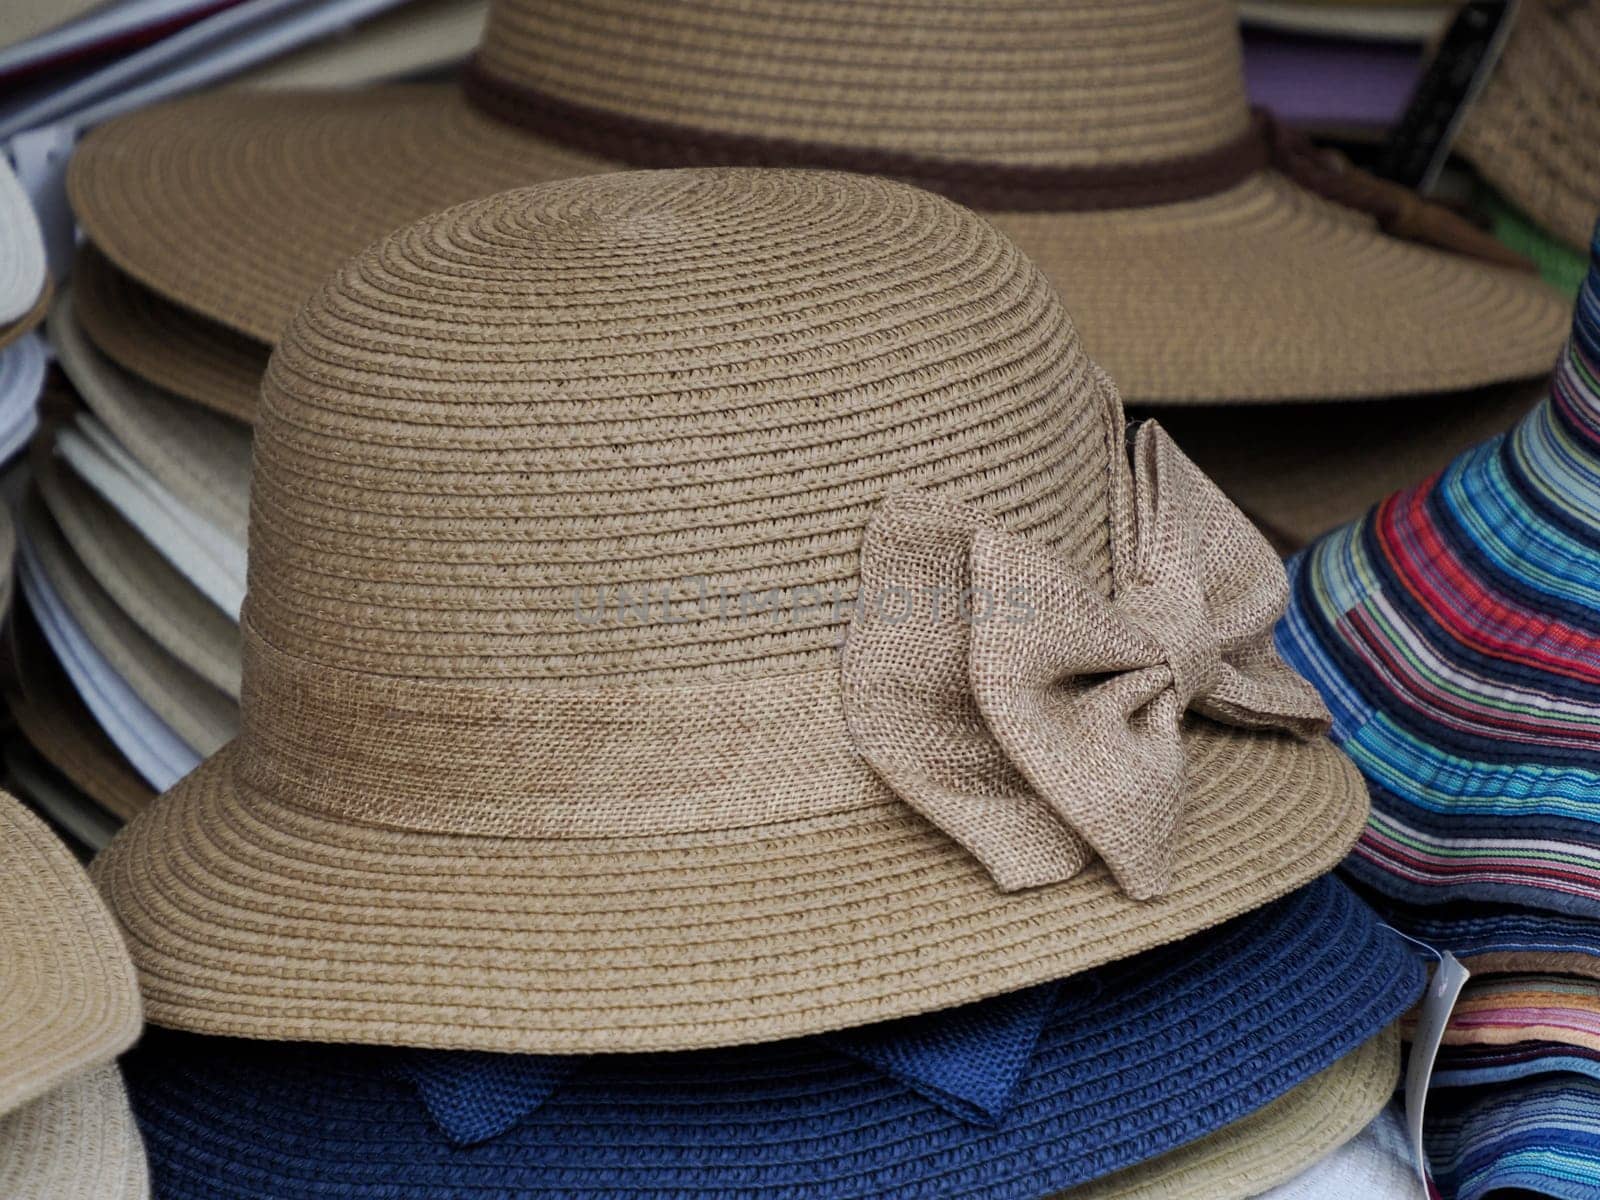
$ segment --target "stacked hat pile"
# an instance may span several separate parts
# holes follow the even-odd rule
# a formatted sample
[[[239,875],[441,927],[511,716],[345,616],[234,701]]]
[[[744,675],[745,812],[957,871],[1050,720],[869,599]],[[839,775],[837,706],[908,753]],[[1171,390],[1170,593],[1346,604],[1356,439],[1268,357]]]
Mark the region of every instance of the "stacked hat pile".
[[[1600,1171],[1600,813],[1595,810],[1596,745],[1600,735],[1600,243],[1599,235],[1571,335],[1546,399],[1513,430],[1468,452],[1430,479],[1383,502],[1366,518],[1325,538],[1293,563],[1294,599],[1277,638],[1285,656],[1319,686],[1334,714],[1334,738],[1364,771],[1373,792],[1373,817],[1346,869],[1405,930],[1460,957],[1475,972],[1455,1010],[1437,1072],[1434,1160],[1457,1195],[1470,1200],[1502,1187],[1582,1197]]]
[[[0,792],[0,1193],[14,1200],[149,1200],[150,1190],[145,1157],[115,1057],[136,1039],[142,1022],[134,972],[114,924],[77,861],[55,836],[11,797]]]
[[[1269,108],[1294,125],[1344,142],[1369,143],[1381,141],[1404,113],[1420,79],[1430,45],[1439,39],[1457,6],[1452,0],[1240,0],[1239,11],[1244,30],[1246,80],[1252,102]]]
[[[1120,402],[1038,269],[991,225],[930,193],[857,175],[726,169],[601,175],[474,201],[395,232],[339,270],[292,321],[272,357],[257,413],[241,735],[128,825],[93,868],[134,953],[153,1032],[126,1067],[161,1197],[466,1195],[792,1197],[1248,1196],[1285,1182],[1357,1134],[1388,1100],[1399,1066],[1391,1025],[1419,994],[1424,971],[1405,942],[1329,875],[1367,815],[1360,777],[1325,741],[1322,703],[1270,648],[1288,584],[1268,544],[1152,423],[1126,443]]]
[[[35,402],[43,385],[46,368],[46,351],[35,330],[43,318],[52,293],[42,234],[28,197],[5,159],[0,156],[0,464],[12,459],[24,448],[36,425]]]

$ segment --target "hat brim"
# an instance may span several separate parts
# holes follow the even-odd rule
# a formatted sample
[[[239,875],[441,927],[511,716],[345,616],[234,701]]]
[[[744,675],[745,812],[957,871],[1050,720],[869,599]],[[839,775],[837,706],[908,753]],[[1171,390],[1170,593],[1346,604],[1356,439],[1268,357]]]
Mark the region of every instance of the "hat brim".
[[[949,1007],[1075,973],[1202,930],[1290,891],[1333,866],[1356,840],[1367,812],[1366,789],[1351,763],[1330,746],[1197,721],[1187,733],[1190,800],[1171,891],[1156,901],[1130,901],[1099,866],[1061,885],[1005,894],[967,853],[900,802],[874,802],[835,816],[730,831],[586,840],[440,836],[332,820],[236,787],[235,742],[173,788],[98,859],[93,871],[130,939],[152,1021],[199,1032],[257,1037],[552,1053],[694,1048],[778,1039]]]
[[[1381,235],[1370,220],[1338,208],[1266,171],[1219,195],[1181,204],[1107,212],[990,214],[992,221],[1034,259],[1059,290],[1091,356],[1111,373],[1129,402],[1230,403],[1369,398],[1470,388],[1546,372],[1567,330],[1567,311],[1559,296],[1534,277]],[[68,182],[75,213],[94,241],[121,269],[178,303],[260,341],[274,342],[297,307],[350,255],[411,220],[466,200],[540,182],[625,168],[562,148],[474,111],[454,87],[383,87],[359,93],[286,93],[265,106],[243,94],[197,97],[129,115],[92,132],[74,156]]]
[[[1398,1027],[1392,1027],[1330,1067],[1253,1114],[1166,1155],[1070,1190],[1061,1200],[1248,1200],[1296,1177],[1358,1136],[1382,1111],[1399,1083],[1400,1043]]]
[[[37,567],[62,609],[60,614],[71,622],[110,668],[170,728],[200,756],[212,753],[224,746],[237,732],[239,720],[238,703],[191,671],[144,632],[106,593],[77,559],[37,493],[29,493],[20,510],[20,533],[25,559]]]
[[[13,611],[12,622],[28,622],[25,628],[11,640],[17,678],[6,694],[6,704],[24,738],[41,756],[87,796],[119,819],[129,821],[155,799],[156,794],[137,774],[95,721],[23,605]]]
[[[15,325],[35,310],[47,284],[48,270],[42,233],[30,199],[5,158],[0,156],[0,327]]]
[[[498,1137],[466,1149],[452,1143],[433,1125],[390,1051],[209,1041],[176,1035],[152,1038],[129,1064],[130,1086],[165,1195],[252,1198],[293,1194],[295,1179],[313,1178],[348,1198],[482,1188],[555,1197],[676,1196],[686,1188],[707,1200],[774,1193],[796,1200],[939,1196],[994,1200],[1046,1195],[1154,1158],[1253,1113],[1374,1039],[1421,991],[1424,971],[1407,946],[1335,881],[1325,879],[1206,938],[1109,967],[1079,994],[1064,985],[1003,1111],[987,1122],[964,1120],[895,1077],[810,1038],[682,1055],[601,1055],[578,1065],[539,1105]],[[1396,1046],[1384,1038],[1388,1078],[1393,1079]]]
[[[0,952],[6,965],[0,1012],[0,1113],[10,1112],[54,1089],[80,1071],[109,1061],[134,1042],[143,1023],[135,977],[115,926],[75,858],[51,831],[12,797],[0,792]]]
[[[238,628],[94,491],[45,453],[34,460],[34,476],[41,498],[79,563],[114,602],[154,642],[206,683],[236,701],[240,692],[241,639]]]
[[[86,245],[73,265],[74,314],[94,348],[123,369],[160,388],[245,423],[252,423],[270,347],[175,305],[116,269],[103,255]]]
[[[1467,449],[1508,430],[1548,393],[1547,379],[1439,396],[1411,396],[1364,405],[1357,419],[1341,408],[1309,404],[1284,405],[1263,409],[1164,409],[1130,416],[1156,416],[1188,456],[1286,552],[1303,547],[1320,534],[1361,517],[1379,501],[1434,474]]]
[[[0,1118],[0,1194],[16,1200],[146,1200],[150,1193],[146,1158],[120,1073],[112,1064],[80,1074],[22,1108]]]

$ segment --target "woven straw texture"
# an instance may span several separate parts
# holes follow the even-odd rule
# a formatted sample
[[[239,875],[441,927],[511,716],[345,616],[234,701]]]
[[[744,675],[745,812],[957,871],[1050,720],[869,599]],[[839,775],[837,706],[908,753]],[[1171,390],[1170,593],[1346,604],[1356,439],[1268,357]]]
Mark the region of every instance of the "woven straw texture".
[[[117,605],[77,558],[34,489],[23,500],[19,516],[24,555],[31,555],[73,622],[111,668],[185,743],[201,754],[213,753],[227,743],[239,729],[238,704],[175,659],[141,628]]]
[[[34,453],[31,466],[41,498],[77,561],[125,614],[163,650],[205,682],[235,700],[239,698],[241,645],[238,627],[197,590],[98,494],[46,453]]]
[[[156,797],[100,728],[55,657],[42,631],[24,605],[12,613],[13,628],[8,633],[17,678],[7,688],[6,705],[26,741],[52,766],[99,806],[125,822],[154,801]]]
[[[74,313],[90,343],[118,366],[171,393],[247,423],[252,421],[270,348],[168,301],[120,271],[90,245],[83,246],[75,260],[73,275]]]
[[[1398,1028],[1392,1027],[1318,1075],[1258,1111],[1206,1137],[1160,1157],[1064,1193],[1071,1200],[1248,1200],[1292,1179],[1357,1136],[1383,1108],[1393,1094],[1400,1076],[1400,1042]],[[1360,1200],[1376,1200],[1358,1193]]]
[[[930,194],[859,175],[724,170],[610,175],[519,192],[455,209],[390,237],[344,269],[300,318],[270,368],[256,437],[242,737],[134,823],[96,868],[133,941],[154,1020],[203,1032],[505,1050],[669,1049],[769,1039],[939,1008],[1062,976],[1204,928],[1294,887],[1334,864],[1358,832],[1367,804],[1354,770],[1324,743],[1195,720],[1181,734],[1188,782],[1169,892],[1138,904],[1093,865],[1059,886],[1005,894],[973,858],[892,794],[857,754],[843,719],[838,648],[856,599],[862,529],[886,492],[912,485],[969,505],[1064,557],[1102,599],[1136,570],[1131,485],[1120,406],[1036,269],[988,225]]]
[[[468,1196],[495,1188],[558,1200],[626,1195],[652,1200],[691,1195],[708,1200],[780,1195],[796,1200],[902,1200],[932,1196],[1033,1200],[1192,1142],[1259,1109],[1376,1037],[1420,993],[1425,972],[1404,941],[1385,931],[1344,886],[1328,878],[1191,942],[1150,953],[1061,986],[1003,1109],[988,1120],[960,1115],[926,1089],[934,1077],[961,1088],[964,1075],[988,1073],[999,1058],[992,1002],[850,1035],[687,1054],[587,1056],[551,1088],[544,1060],[535,1060],[529,1103],[495,1136],[462,1146],[444,1133],[465,1101],[514,1090],[517,1067],[488,1069],[479,1055],[426,1055],[456,1061],[461,1083],[447,1098],[415,1077],[415,1057],[389,1049],[294,1046],[156,1034],[128,1062],[130,1085],[161,1193],[175,1200],[206,1196],[256,1200],[295,1193],[301,1179],[353,1200]],[[1376,1107],[1368,1089],[1332,1089],[1328,1125],[1351,1130]],[[858,1046],[916,1046],[910,1065],[885,1070]],[[1388,1040],[1383,1074],[1393,1080],[1396,1047]]]
[[[1107,167],[1199,155],[1224,147],[1248,130],[1234,8],[1223,0],[1057,0],[982,4],[929,0],[770,0],[735,6],[708,0],[500,0],[492,6],[479,61],[492,78],[622,117],[671,122],[721,135],[814,140],[858,154],[905,153],[986,169]],[[1371,220],[1317,198],[1269,171],[1212,196],[1137,210],[996,214],[996,220],[1060,287],[1091,351],[1134,401],[1229,402],[1369,397],[1465,388],[1542,373],[1560,343],[1564,318],[1558,300],[1536,280],[1378,234]],[[276,341],[296,307],[338,263],[380,235],[445,206],[516,186],[619,168],[599,152],[559,145],[473,108],[457,89],[447,87],[288,95],[269,107],[241,94],[199,97],[128,116],[93,131],[74,158],[68,184],[75,211],[96,242],[120,267],[164,295],[259,340]]]
[[[1581,251],[1587,247],[1600,207],[1600,83],[1594,67],[1600,56],[1600,6],[1586,0],[1525,0],[1499,65],[1465,119],[1456,147],[1492,185],[1557,237]]]
[[[149,1175],[142,1146],[119,1071],[112,1064],[81,1073],[45,1095],[0,1118],[0,1194],[11,1200],[146,1200],[150,1195]]]
[[[115,928],[76,860],[45,826],[12,798],[0,793],[0,1001],[0,1113],[8,1113],[38,1097],[85,1068],[108,1062],[133,1042],[141,1026],[140,1006],[132,967]]]
[[[90,411],[103,422],[119,444],[184,506],[203,517],[234,541],[245,541],[251,448],[250,429],[241,423],[179,399],[119,369],[92,346],[77,320],[74,291],[65,289],[50,313],[49,335],[63,369]]]

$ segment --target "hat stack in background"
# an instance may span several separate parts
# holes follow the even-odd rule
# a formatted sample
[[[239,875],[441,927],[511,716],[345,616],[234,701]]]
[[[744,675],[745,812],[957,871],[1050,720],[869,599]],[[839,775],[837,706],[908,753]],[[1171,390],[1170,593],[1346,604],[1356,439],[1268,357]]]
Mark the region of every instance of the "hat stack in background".
[[[1359,1132],[1385,1104],[1399,1069],[1392,1025],[1420,992],[1424,971],[1408,945],[1330,875],[1367,813],[1359,777],[1326,743],[1321,702],[1269,649],[1288,584],[1270,547],[1153,424],[1126,446],[1121,405],[1037,268],[991,225],[932,194],[859,175],[733,169],[596,175],[472,202],[393,233],[340,270],[295,318],[274,354],[257,413],[241,735],[129,824],[93,868],[130,941],[151,1021],[171,1028],[129,1060],[134,1100],[161,1196],[285,1197],[310,1178],[339,1196],[541,1194],[1041,1197],[1092,1183],[1091,1195],[1245,1196],[1291,1179]]]
[[[1557,1181],[1600,1162],[1592,1098],[1600,1065],[1600,814],[1594,810],[1600,706],[1600,237],[1597,233],[1571,336],[1545,400],[1510,432],[1472,449],[1439,474],[1384,501],[1367,517],[1317,543],[1291,564],[1295,596],[1277,638],[1286,657],[1320,688],[1334,714],[1334,737],[1366,774],[1375,804],[1369,828],[1345,867],[1401,929],[1455,954],[1476,973],[1455,1008],[1436,1076],[1435,1163],[1460,1197],[1506,1187],[1560,1190]]]
[[[1486,801],[1458,759],[1386,743],[1421,781],[1424,838],[1526,846],[1486,889],[1389,891],[1363,865],[1399,808],[1330,691],[1336,734],[1381,799],[1342,883],[1329,875],[1364,825],[1363,782],[1317,733],[1320,706],[1276,661],[1268,634],[1284,594],[1277,561],[1480,443],[1529,445],[1586,365],[1568,345],[1571,222],[1600,208],[1584,98],[1599,5],[1528,0],[1459,127],[1445,204],[1368,173],[1460,5],[1359,0],[1023,0],[1011,5],[905,0],[120,0],[0,16],[0,145],[18,180],[0,215],[0,441],[19,596],[0,661],[8,784],[86,852],[129,940],[156,1033],[126,1063],[160,1197],[467,1196],[491,1186],[550,1196],[939,1196],[1156,1200],[1420,1194],[1395,1107],[1399,1026],[1423,969],[1380,917],[1474,969],[1438,1059],[1427,1133],[1442,1198],[1549,1188],[1594,1145],[1586,1096],[1600,1058],[1600,937],[1560,876],[1587,853],[1581,784]],[[1584,579],[1582,455],[1553,433],[1504,478],[1543,480],[1531,577],[1449,628],[1491,659],[1527,611],[1560,622]],[[887,620],[861,597],[1013,593],[1028,597],[1028,621]],[[1581,704],[1519,667],[1483,685],[1486,711],[1519,687],[1575,724],[1550,743],[1581,765]],[[1519,724],[1494,732],[1517,783],[1550,769]]]

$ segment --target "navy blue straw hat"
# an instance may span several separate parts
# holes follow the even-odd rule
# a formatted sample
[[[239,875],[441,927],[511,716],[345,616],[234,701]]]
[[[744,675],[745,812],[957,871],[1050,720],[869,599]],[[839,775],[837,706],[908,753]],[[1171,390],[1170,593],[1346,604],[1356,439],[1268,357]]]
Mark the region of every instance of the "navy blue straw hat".
[[[951,1197],[1032,1200],[1155,1157],[1252,1113],[1366,1042],[1402,1013],[1420,991],[1424,972],[1406,945],[1342,884],[1326,877],[1277,902],[1194,938],[1061,982],[934,1014],[838,1033],[726,1050],[562,1058],[236,1041],[154,1030],[126,1066],[160,1196],[168,1200],[438,1200],[536,1195],[547,1200],[627,1196],[634,1200],[867,1200]]]

